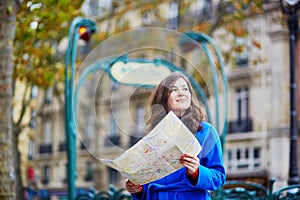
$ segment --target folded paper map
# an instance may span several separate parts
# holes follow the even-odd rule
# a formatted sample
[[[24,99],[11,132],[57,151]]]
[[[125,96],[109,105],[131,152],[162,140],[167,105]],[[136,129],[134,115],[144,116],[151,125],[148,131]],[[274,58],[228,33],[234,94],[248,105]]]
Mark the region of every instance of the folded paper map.
[[[102,163],[117,170],[127,177],[130,180],[135,183],[142,184],[148,183],[170,174],[183,167],[179,160],[182,155],[186,153],[194,155],[198,155],[202,148],[195,136],[190,131],[173,112],[169,112],[162,121],[157,124],[153,130],[133,146],[118,157],[113,160],[105,159],[99,159]]]

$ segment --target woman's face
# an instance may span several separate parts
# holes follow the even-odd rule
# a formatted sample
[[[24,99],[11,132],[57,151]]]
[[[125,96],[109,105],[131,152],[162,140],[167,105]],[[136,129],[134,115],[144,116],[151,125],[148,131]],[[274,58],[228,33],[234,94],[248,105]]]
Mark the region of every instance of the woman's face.
[[[191,93],[189,89],[188,85],[184,79],[182,78],[180,78],[175,81],[174,85],[170,87],[171,92],[168,98],[168,106],[171,112],[172,110],[176,115],[180,117],[184,114],[185,110],[189,108],[191,104]]]

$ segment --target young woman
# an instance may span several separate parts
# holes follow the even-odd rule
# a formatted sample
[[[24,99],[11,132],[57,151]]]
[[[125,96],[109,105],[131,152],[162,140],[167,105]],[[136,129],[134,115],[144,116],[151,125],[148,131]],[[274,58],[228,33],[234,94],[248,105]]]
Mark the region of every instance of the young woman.
[[[221,145],[218,134],[212,125],[204,121],[205,119],[205,114],[192,98],[193,93],[190,82],[184,74],[178,72],[174,72],[161,81],[152,96],[150,103],[150,114],[147,122],[151,130],[158,122],[164,118],[169,111],[173,111],[191,131],[195,136],[203,148],[200,153],[196,156],[185,154],[178,158],[184,167],[167,176],[147,184],[139,185],[127,180],[125,184],[126,189],[129,191],[134,199],[161,200],[195,200],[210,199],[209,190],[216,190],[223,184],[226,178],[225,170],[223,165]]]

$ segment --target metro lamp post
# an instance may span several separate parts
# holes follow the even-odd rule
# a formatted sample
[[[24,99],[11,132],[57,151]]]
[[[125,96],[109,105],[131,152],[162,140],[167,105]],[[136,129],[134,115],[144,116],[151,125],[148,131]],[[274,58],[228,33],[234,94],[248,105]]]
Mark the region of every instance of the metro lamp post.
[[[297,14],[299,6],[299,0],[280,0],[280,3],[283,13],[288,15],[288,21],[287,19],[289,31],[290,59],[290,144],[289,167],[289,173],[288,184],[290,185],[299,184],[298,164],[297,157],[297,136],[298,132],[297,121],[297,95],[296,72],[296,57],[297,59],[296,52],[297,36],[299,27],[298,22],[298,14]]]
[[[72,112],[72,108],[74,81],[75,66],[77,47],[78,40],[81,39],[88,42],[91,36],[96,30],[96,24],[91,20],[79,17],[76,17],[72,22],[71,26],[69,30],[68,39],[68,47],[66,51],[65,70],[65,127],[66,135],[67,157],[67,175],[68,195],[68,199],[71,200],[75,199],[76,187],[75,189],[76,169],[76,137],[75,122],[74,117]]]

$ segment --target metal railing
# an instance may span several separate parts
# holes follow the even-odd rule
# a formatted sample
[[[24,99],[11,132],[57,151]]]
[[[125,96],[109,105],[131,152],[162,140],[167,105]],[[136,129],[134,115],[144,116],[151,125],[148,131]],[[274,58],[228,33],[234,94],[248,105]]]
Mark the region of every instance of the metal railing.
[[[278,190],[272,194],[272,200],[300,200],[300,184],[296,184],[298,185],[291,185]]]
[[[251,182],[241,181],[227,181],[220,189],[211,192],[212,200],[268,200],[300,200],[300,184],[294,185],[290,185],[277,190],[278,191],[273,191],[273,186],[275,182],[275,178],[269,179],[269,187],[267,188],[263,185]]]
[[[77,195],[76,200],[132,200],[132,198],[130,194],[123,188],[122,188],[118,190],[115,186],[110,184],[109,186],[109,190],[108,191],[104,191],[98,192],[97,191],[92,189],[84,193]]]
[[[294,185],[290,185],[279,189],[273,192],[273,186],[275,182],[275,178],[269,179],[268,188],[262,185],[257,183],[244,181],[227,181],[222,187],[215,191],[211,191],[211,199],[214,200],[300,200],[300,184]],[[93,188],[87,189],[89,190],[78,189],[77,193],[76,200],[131,200],[133,199],[127,190],[123,188],[117,189],[114,185],[110,184],[107,190],[101,191],[99,192]],[[34,196],[40,199],[50,199],[52,193],[45,190],[37,192],[36,190],[35,194],[31,194],[29,199],[33,199]]]
[[[273,193],[273,186],[275,182],[275,178],[269,179],[269,184],[268,188],[260,184],[252,182],[242,181],[227,181],[220,189],[211,192],[211,199],[214,200],[300,200],[300,184],[296,185],[287,186],[278,190]],[[128,192],[124,188],[117,190],[113,185],[109,185],[109,190],[107,191],[98,192],[94,190],[93,192],[88,192],[84,194],[79,194],[76,198],[76,200],[131,200],[132,198]]]
[[[251,182],[241,181],[228,181],[219,189],[215,191],[211,192],[212,199],[215,200],[236,199],[262,200],[271,200],[272,198],[273,185],[275,181],[275,179],[271,179],[269,182],[269,189],[264,186],[263,185]]]

